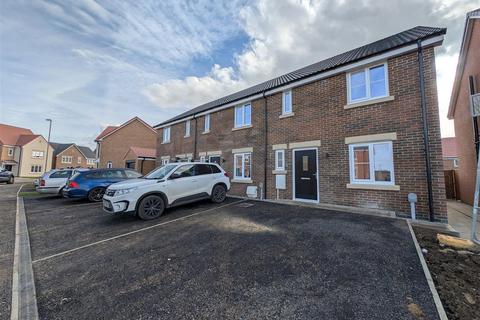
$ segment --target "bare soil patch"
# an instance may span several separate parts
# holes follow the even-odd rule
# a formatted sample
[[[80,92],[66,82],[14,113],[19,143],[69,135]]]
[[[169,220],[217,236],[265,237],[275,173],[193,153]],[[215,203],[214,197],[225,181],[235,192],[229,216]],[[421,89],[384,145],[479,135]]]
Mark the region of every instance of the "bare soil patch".
[[[424,255],[426,260],[437,290],[446,312],[449,319],[480,319],[480,252],[476,252],[468,250],[460,250],[439,244],[436,238],[437,232],[432,230],[419,227],[414,227],[415,234],[421,248],[428,250]]]

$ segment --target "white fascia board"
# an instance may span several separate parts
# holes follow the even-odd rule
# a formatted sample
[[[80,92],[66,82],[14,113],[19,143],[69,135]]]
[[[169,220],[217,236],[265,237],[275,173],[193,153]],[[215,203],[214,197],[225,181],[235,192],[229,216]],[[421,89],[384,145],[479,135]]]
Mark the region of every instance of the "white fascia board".
[[[387,60],[387,59],[418,50],[418,45],[415,43],[410,45],[399,48],[368,58],[339,67],[307,78],[292,82],[292,83],[270,90],[265,91],[265,96],[271,95],[316,81],[341,73],[357,68],[361,66]],[[220,106],[197,114],[194,116],[187,117],[161,126],[153,127],[157,129],[165,127],[196,117],[216,112],[248,102],[250,102],[263,97],[261,93],[249,97],[226,104]],[[444,36],[440,35],[423,41],[421,43],[421,47],[426,47],[434,45],[439,45],[444,41]]]

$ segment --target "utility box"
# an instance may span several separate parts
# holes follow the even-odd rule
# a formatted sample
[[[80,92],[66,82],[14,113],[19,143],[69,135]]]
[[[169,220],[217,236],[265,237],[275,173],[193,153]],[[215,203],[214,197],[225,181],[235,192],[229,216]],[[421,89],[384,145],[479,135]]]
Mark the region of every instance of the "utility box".
[[[275,177],[275,183],[276,189],[286,189],[286,175],[281,174],[277,174]]]

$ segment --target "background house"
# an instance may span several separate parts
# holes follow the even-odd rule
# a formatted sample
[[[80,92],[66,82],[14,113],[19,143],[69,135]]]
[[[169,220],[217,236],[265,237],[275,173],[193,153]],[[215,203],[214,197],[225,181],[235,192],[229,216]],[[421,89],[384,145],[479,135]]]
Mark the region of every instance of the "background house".
[[[98,168],[102,168],[115,167],[122,168],[130,166],[132,162],[127,162],[135,159],[127,159],[125,158],[131,147],[139,148],[154,149],[156,148],[157,136],[157,131],[138,117],[134,117],[120,126],[109,126],[100,133],[95,140],[97,147]],[[136,166],[135,170],[139,171],[138,166]]]
[[[456,74],[453,86],[448,114],[448,118],[454,120],[455,131],[455,135],[457,139],[457,148],[459,163],[459,167],[457,173],[457,198],[467,204],[473,205],[477,162],[477,156],[479,148],[479,141],[480,134],[478,117],[473,117],[471,112],[473,101],[480,109],[480,16],[480,8],[467,14],[463,38],[460,51]]]
[[[75,168],[79,167],[84,168],[92,168],[96,167],[96,161],[95,154],[90,148],[83,146],[79,146],[73,143],[61,144],[63,143],[51,143],[54,148],[55,148],[52,167],[56,169],[67,168]]]
[[[34,134],[30,129],[12,126],[4,124],[0,124],[0,165],[8,170],[13,172],[15,176],[28,177],[37,177],[41,175],[46,171],[51,169],[53,153],[53,148],[47,142],[43,136]]]
[[[153,170],[156,166],[156,149],[152,148],[130,147],[130,148],[124,157],[124,160],[127,168],[135,169],[136,170],[144,175]]]
[[[445,183],[445,187],[446,195],[447,199],[457,199],[458,185],[458,175],[459,163],[457,150],[456,137],[450,137],[448,138],[442,138],[442,154],[444,171]]]

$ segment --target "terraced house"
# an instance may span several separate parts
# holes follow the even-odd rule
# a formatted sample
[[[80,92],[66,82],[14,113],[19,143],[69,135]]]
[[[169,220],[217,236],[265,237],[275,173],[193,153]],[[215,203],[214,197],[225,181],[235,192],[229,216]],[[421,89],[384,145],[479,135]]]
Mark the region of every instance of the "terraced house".
[[[418,196],[417,215],[425,219],[446,221],[446,210],[436,85],[435,54],[434,48],[441,45],[447,29],[430,27],[416,27],[338,55],[197,107],[155,126],[159,135],[157,146],[157,164],[187,160],[219,162],[232,176],[231,194],[245,197],[247,191],[256,191],[259,198],[310,202],[329,207],[361,207],[392,215],[408,216],[410,211],[407,195],[412,192]]]

